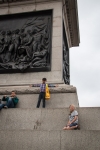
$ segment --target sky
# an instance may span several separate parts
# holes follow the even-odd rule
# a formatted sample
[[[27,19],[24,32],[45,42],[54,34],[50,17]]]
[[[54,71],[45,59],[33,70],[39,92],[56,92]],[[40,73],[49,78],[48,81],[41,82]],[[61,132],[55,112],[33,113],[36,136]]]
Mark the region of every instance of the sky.
[[[79,21],[80,39],[80,43],[79,47],[76,47],[70,48],[70,77],[71,85],[75,86],[77,89],[78,98],[80,107],[100,107],[100,0],[77,0],[78,4],[78,11]]]

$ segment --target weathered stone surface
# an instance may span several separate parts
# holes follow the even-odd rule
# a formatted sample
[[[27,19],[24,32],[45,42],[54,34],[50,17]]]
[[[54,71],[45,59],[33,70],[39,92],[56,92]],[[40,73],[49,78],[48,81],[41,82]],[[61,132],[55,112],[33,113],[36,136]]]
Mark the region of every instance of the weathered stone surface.
[[[69,132],[64,131],[66,132],[61,132],[61,150],[99,150],[100,148],[100,143],[99,145],[100,139],[100,131],[67,131]]]
[[[32,0],[33,1],[24,1],[24,4],[23,2],[9,3],[9,8],[7,4],[4,4],[0,5],[1,8],[0,9],[1,15],[6,14],[12,14],[36,11],[48,10],[52,9],[53,11],[53,22],[52,27],[53,25],[52,31],[53,29],[52,40],[52,48],[53,54],[52,56],[53,60],[51,61],[52,67],[50,72],[37,72],[22,74],[24,73],[10,74],[0,74],[0,84],[3,85],[11,85],[28,84],[28,83],[30,84],[38,80],[40,82],[42,77],[46,77],[48,80],[49,81],[62,83],[63,82],[62,71],[62,33],[62,2],[60,1],[47,1],[49,0],[43,1],[45,0],[40,1],[36,1]],[[60,51],[57,54],[56,49],[60,46]],[[59,27],[59,33],[58,31],[58,27],[56,31],[55,28],[56,26]],[[60,58],[56,57],[55,53],[60,56]],[[58,66],[56,65],[59,64]],[[54,60],[55,59],[57,60]],[[58,67],[55,67],[56,66]]]
[[[77,93],[76,92],[76,88],[72,86],[61,84],[63,85],[58,85],[58,87],[50,88],[50,100],[46,101],[46,108],[58,108],[69,107],[69,106],[71,103],[78,107],[79,106],[78,101]],[[7,87],[0,87],[0,98],[4,97],[2,96],[4,95],[8,95],[8,97],[11,93],[11,91],[16,91],[16,93],[20,101],[19,102],[17,106],[19,108],[36,108],[36,103],[37,105],[38,98],[40,91],[40,89],[36,87],[22,86],[24,87],[20,86],[11,86]],[[41,108],[42,106],[42,101],[40,106]]]
[[[38,94],[40,92],[40,88],[39,87],[35,87],[23,86],[24,87],[20,86],[11,86],[9,87],[0,87],[0,95],[4,95],[11,94],[12,89],[13,90],[16,91],[16,94]],[[50,89],[50,93],[76,93],[76,88],[72,86],[66,86],[68,85],[62,86],[64,85],[60,86],[62,85],[58,85],[58,87],[53,87],[48,89]]]
[[[10,109],[10,108],[6,110],[4,109],[2,109],[0,113],[0,130],[31,130],[29,129],[34,130],[49,131],[62,130],[62,129],[67,123],[68,119],[69,109],[67,108],[56,108],[46,109],[48,108],[43,109],[39,108],[40,109],[34,108],[35,109],[29,108],[24,109],[20,108]],[[100,131],[100,122],[98,118],[100,118],[100,108],[77,108],[79,115],[79,117],[80,131],[84,131],[86,130],[88,132],[90,130]],[[95,123],[96,121],[96,125]],[[67,130],[66,132],[68,132]]]
[[[100,150],[100,131],[35,131],[27,130],[25,131],[0,131],[0,145],[2,150],[39,150],[75,150]]]
[[[62,77],[61,71],[59,69],[59,71],[43,72],[39,73],[41,72],[28,73],[22,74],[23,73],[9,74],[0,74],[0,85],[9,85],[7,86],[12,85],[21,85],[30,84],[37,83],[41,83],[42,78],[45,77],[47,78],[48,82],[55,83],[61,83],[63,82]]]

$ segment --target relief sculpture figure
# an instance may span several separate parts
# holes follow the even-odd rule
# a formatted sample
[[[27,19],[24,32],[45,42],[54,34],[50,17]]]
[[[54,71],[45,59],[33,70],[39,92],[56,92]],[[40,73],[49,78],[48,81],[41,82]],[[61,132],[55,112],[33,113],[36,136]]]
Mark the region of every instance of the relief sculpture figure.
[[[3,49],[4,45],[4,41],[5,35],[5,31],[1,31],[0,34],[0,63],[4,62],[3,61],[3,59],[4,53],[3,55],[4,47]]]
[[[20,38],[19,33],[19,29],[15,29],[17,30],[13,31],[11,44],[9,48],[9,52],[11,56],[12,54],[12,60],[15,61],[16,61],[17,56],[18,54],[17,55],[18,51],[18,47],[20,43],[20,41],[19,36]]]
[[[4,45],[3,49],[4,57],[4,62],[9,62],[10,60],[11,53],[10,49],[11,41],[11,31],[9,31],[11,30],[7,31],[4,39]]]
[[[26,70],[26,69],[40,67],[46,67],[50,62],[48,58],[50,57],[50,33],[48,27],[48,19],[43,19],[45,20],[44,24],[42,19],[34,18],[36,19],[29,19],[25,24],[22,28],[16,28],[18,29],[3,31],[5,30],[0,30],[0,68],[7,69],[17,69],[21,71],[22,72]]]
[[[68,60],[67,56],[68,58],[66,48],[67,47],[63,46],[63,76],[65,84],[69,84],[70,80],[69,79],[70,74],[69,76],[69,67]]]

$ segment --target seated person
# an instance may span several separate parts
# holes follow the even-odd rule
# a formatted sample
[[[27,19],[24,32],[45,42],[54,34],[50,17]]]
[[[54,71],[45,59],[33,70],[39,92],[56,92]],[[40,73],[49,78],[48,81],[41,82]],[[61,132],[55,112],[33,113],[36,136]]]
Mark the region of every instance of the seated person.
[[[3,95],[2,101],[6,101],[6,104],[0,104],[0,110],[3,108],[15,108],[17,103],[18,103],[19,100],[16,95],[15,91],[12,91],[10,96],[9,97],[5,95],[4,97]]]
[[[66,127],[63,128],[63,130],[69,130],[78,129],[78,113],[75,109],[75,106],[74,105],[70,105],[69,108],[70,109],[69,120],[66,126]]]

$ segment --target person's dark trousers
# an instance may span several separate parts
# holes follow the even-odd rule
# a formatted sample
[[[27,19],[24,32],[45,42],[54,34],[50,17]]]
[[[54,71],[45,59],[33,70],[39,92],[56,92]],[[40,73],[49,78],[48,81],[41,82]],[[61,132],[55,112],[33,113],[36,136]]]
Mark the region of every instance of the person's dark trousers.
[[[43,108],[45,108],[45,92],[40,92],[38,100],[37,107],[38,109],[40,106],[41,100],[43,100]]]
[[[14,108],[14,103],[12,98],[10,96],[9,99],[6,105],[8,108]]]
[[[0,110],[6,105],[4,104],[0,104]]]

